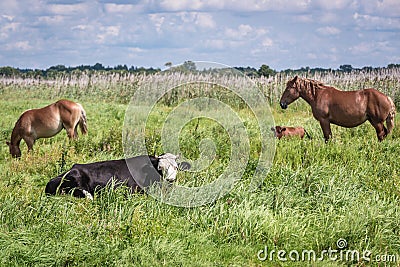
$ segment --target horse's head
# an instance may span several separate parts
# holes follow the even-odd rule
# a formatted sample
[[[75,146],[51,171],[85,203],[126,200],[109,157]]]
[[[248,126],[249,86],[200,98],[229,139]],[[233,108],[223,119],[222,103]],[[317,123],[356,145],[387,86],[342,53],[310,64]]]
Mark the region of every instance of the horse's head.
[[[285,127],[278,126],[274,126],[276,127],[272,127],[271,129],[274,133],[274,136],[278,138],[279,139],[283,136],[283,132],[287,130],[286,129]]]
[[[287,82],[287,85],[285,91],[284,91],[280,100],[280,105],[282,109],[286,109],[288,105],[292,103],[294,101],[299,98],[300,94],[300,91],[297,85],[298,77],[299,76],[295,76],[295,77]]]
[[[21,151],[19,147],[19,145],[15,145],[10,142],[6,141],[6,143],[9,147],[9,151],[12,156],[12,157],[16,158],[20,158],[21,156]]]

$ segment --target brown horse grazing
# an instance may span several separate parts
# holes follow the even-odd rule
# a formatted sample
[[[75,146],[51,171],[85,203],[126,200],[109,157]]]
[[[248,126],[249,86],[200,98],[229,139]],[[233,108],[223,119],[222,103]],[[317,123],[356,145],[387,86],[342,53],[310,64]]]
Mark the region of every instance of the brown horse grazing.
[[[353,91],[341,91],[333,87],[327,86],[318,81],[296,77],[287,82],[286,89],[283,94],[280,101],[280,105],[284,110],[291,103],[300,97],[304,99],[311,107],[314,118],[319,120],[324,136],[326,143],[331,136],[331,132],[330,123],[349,128],[358,126],[368,120],[375,129],[379,141],[381,141],[391,132],[394,127],[394,119],[396,112],[395,106],[391,98],[380,92],[375,89],[368,89]],[[387,129],[383,126],[386,120]]]
[[[60,100],[43,108],[27,110],[21,115],[16,123],[11,136],[11,141],[7,143],[11,155],[16,158],[21,157],[21,151],[19,147],[22,138],[27,143],[28,151],[32,150],[35,140],[41,138],[48,138],[53,136],[60,132],[63,128],[66,129],[68,137],[73,139],[78,137],[77,128],[78,124],[79,124],[82,134],[86,134],[87,130],[86,113],[82,106],[78,103],[67,100]]]

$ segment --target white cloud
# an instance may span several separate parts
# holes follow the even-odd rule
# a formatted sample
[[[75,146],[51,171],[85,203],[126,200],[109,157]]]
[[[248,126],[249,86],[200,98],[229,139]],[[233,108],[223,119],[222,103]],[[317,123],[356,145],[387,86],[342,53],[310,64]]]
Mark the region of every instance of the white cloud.
[[[311,5],[319,8],[323,10],[341,10],[350,8],[354,8],[357,2],[358,1],[350,0],[336,0],[332,1],[320,0],[314,0]]]
[[[132,5],[126,4],[122,4],[108,3],[104,5],[104,9],[105,9],[107,13],[127,13],[132,12],[133,9],[134,11],[134,6]]]
[[[17,32],[20,26],[20,23],[12,22],[13,23],[8,23],[1,27],[0,30],[0,38],[3,39],[9,38],[10,34],[14,32],[14,33]]]
[[[203,13],[197,13],[196,15],[195,24],[202,28],[214,28],[216,25],[215,20],[214,22],[213,17],[211,14]]]
[[[101,33],[97,34],[97,39],[98,43],[104,43],[108,41],[110,42],[114,41],[114,37],[119,36],[120,28],[120,26],[107,26],[105,27],[100,27],[100,29]]]
[[[376,29],[380,30],[391,29],[400,29],[400,18],[383,17],[370,15],[360,14],[356,12],[353,16],[354,19],[357,25],[362,28],[367,29]]]
[[[161,14],[149,14],[148,16],[151,21],[154,25],[158,33],[162,33],[162,28],[165,18],[165,16]]]
[[[65,19],[65,17],[64,16],[56,15],[54,16],[42,16],[38,17],[38,22],[39,22],[52,25],[57,24],[63,23]]]
[[[323,27],[317,28],[317,32],[322,35],[324,36],[328,36],[337,35],[341,33],[341,30],[335,27],[331,26],[326,26],[328,27]]]
[[[71,27],[71,30],[75,30],[84,31],[87,29],[88,29],[88,25],[84,25],[80,24],[81,25],[78,25]]]
[[[10,43],[5,46],[6,50],[19,50],[24,51],[31,50],[33,48],[29,43],[29,41],[18,41],[14,43]]]
[[[246,1],[240,0],[102,0],[95,1],[79,0],[17,0],[19,1],[0,1],[0,52],[2,56],[0,64],[20,66],[32,62],[46,67],[56,64],[91,64],[95,62],[112,65],[123,64],[147,65],[157,67],[163,66],[166,61],[174,62],[205,57],[233,65],[251,65],[257,67],[262,63],[267,63],[273,68],[280,69],[295,66],[328,66],[350,62],[354,65],[362,65],[360,58],[370,65],[377,65],[383,63],[388,59],[400,54],[400,7],[399,0],[336,0],[332,1],[318,0],[250,0]],[[334,43],[335,47],[332,51],[332,39],[324,36],[340,36],[341,41]],[[43,51],[47,52],[45,57]]]
[[[52,13],[54,14],[65,15],[71,15],[75,14],[84,13],[88,12],[90,9],[89,5],[85,3],[80,3],[76,4],[52,4],[48,5],[47,9]]]
[[[273,40],[269,38],[264,38],[262,41],[262,46],[265,47],[272,47],[274,44]]]
[[[128,50],[134,53],[140,53],[146,51],[144,49],[137,47],[132,47],[128,48]]]
[[[400,5],[398,0],[376,0],[374,1],[362,1],[358,4],[360,4],[360,10],[364,11],[367,14],[371,14],[388,17],[389,16],[393,17],[397,17],[400,13]]]
[[[225,37],[229,39],[236,40],[240,40],[247,41],[262,37],[266,35],[268,31],[266,29],[262,28],[254,28],[251,26],[247,24],[241,24],[236,28],[226,28],[225,31]]]
[[[363,42],[355,45],[349,48],[352,54],[357,55],[369,55],[373,53],[378,53],[384,51],[391,51],[393,50],[392,46],[391,48],[388,41],[379,41],[377,42]]]
[[[237,29],[227,28],[225,32],[225,34],[228,38],[233,39],[241,39],[247,36],[252,32],[253,28],[250,25],[240,24]]]
[[[261,1],[257,0],[250,0],[246,1],[240,0],[165,0],[160,2],[159,6],[161,9],[161,11],[181,11],[185,10],[198,11],[209,11],[226,10],[243,12],[258,11],[286,10],[293,11],[302,11],[308,8],[312,0],[299,0],[295,1],[289,0],[282,0],[278,1],[274,0],[265,0]]]
[[[5,20],[12,21],[13,20],[15,16],[6,15],[2,15],[2,18],[7,19]]]

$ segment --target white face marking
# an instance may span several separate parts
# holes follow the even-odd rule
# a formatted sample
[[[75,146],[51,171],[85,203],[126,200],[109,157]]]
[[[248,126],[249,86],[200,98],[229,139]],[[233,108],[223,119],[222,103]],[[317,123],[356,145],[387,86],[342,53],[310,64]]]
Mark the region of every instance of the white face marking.
[[[165,179],[170,182],[174,181],[176,178],[178,167],[176,160],[179,157],[172,154],[168,153],[165,154],[158,157],[159,160],[158,167],[159,170],[162,170]]]

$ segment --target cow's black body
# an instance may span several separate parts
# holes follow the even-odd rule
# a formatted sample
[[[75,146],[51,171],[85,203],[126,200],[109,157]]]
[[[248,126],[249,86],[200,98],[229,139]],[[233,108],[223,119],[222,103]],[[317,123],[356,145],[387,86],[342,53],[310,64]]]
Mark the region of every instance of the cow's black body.
[[[130,188],[132,192],[143,192],[143,187],[147,187],[156,181],[160,181],[162,176],[162,171],[158,169],[158,158],[146,155],[125,159],[105,161],[86,164],[74,164],[70,170],[50,180],[46,186],[45,193],[51,195],[58,193],[71,193],[76,197],[87,197],[89,192],[92,197],[95,191],[105,187],[113,181],[115,186],[123,184]]]

